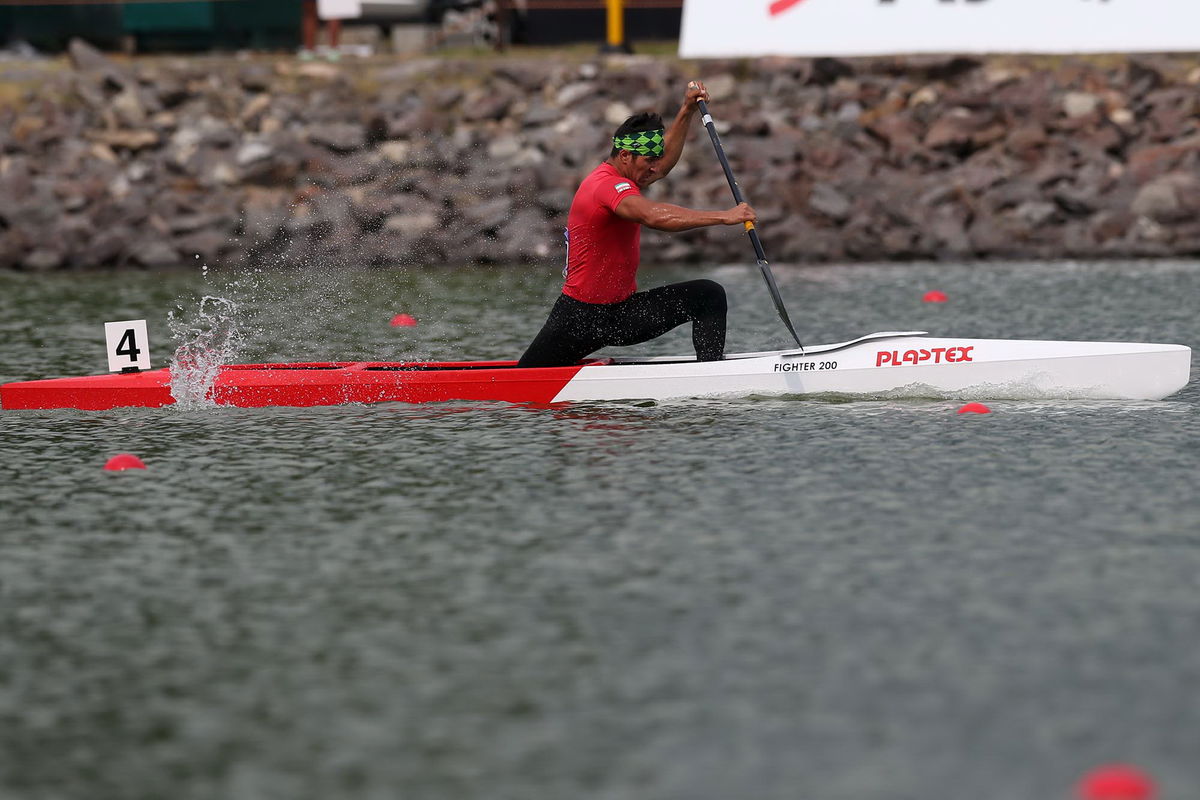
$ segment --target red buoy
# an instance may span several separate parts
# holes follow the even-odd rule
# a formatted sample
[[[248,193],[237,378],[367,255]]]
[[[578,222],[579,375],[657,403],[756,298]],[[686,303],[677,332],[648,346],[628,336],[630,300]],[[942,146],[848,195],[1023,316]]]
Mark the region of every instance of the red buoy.
[[[1122,764],[1100,766],[1086,774],[1079,783],[1077,789],[1079,800],[1153,800],[1157,793],[1156,785],[1150,777],[1136,767]]]
[[[932,290],[925,293],[923,297],[923,302],[932,303],[943,303],[947,302],[948,298],[944,292],[937,290]]]
[[[393,317],[390,324],[394,327],[414,327],[418,324],[415,318],[408,314],[400,313]]]
[[[146,465],[135,455],[125,453],[119,454],[109,459],[103,468],[108,471],[121,471],[131,469],[146,469]]]
[[[959,414],[975,413],[976,414],[986,414],[991,413],[991,410],[984,404],[976,402],[970,402],[960,407],[957,412]]]

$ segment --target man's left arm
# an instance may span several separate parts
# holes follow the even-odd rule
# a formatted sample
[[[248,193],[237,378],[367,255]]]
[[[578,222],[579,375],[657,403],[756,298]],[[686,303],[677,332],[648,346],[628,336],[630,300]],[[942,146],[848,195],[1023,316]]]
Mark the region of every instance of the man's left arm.
[[[665,177],[676,165],[681,155],[691,123],[698,109],[698,100],[709,101],[709,94],[701,81],[691,81],[688,86],[684,102],[671,125],[664,135],[664,152],[656,171],[655,180]]]

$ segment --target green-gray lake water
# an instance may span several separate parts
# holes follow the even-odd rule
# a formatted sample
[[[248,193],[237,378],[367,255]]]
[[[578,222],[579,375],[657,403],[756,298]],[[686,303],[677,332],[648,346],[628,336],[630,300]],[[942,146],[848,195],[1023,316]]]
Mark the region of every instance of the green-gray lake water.
[[[991,416],[956,415],[957,402],[772,399],[530,408],[493,404],[386,405],[321,408],[0,412],[0,796],[20,800],[75,798],[623,800],[1063,800],[1084,771],[1110,761],[1134,762],[1158,778],[1164,800],[1200,795],[1200,498],[1200,394],[1195,383],[1163,402],[993,402]],[[240,361],[515,357],[538,329],[557,291],[555,269],[221,275],[128,273],[62,277],[0,276],[0,381],[104,372],[103,321],[148,318],[156,366],[172,355],[172,332],[192,325],[204,294],[234,302]],[[853,266],[778,270],[781,287],[806,343],[840,341],[876,330],[919,329],[950,336],[1200,343],[1200,263]],[[785,333],[752,266],[646,270],[641,284],[714,276],[731,292],[730,351],[786,347]],[[101,465],[119,451],[140,455],[148,470],[106,474]],[[688,352],[689,337],[681,330],[639,352]],[[389,327],[398,311],[418,317],[418,328]],[[934,287],[951,297],[943,306],[919,302]]]

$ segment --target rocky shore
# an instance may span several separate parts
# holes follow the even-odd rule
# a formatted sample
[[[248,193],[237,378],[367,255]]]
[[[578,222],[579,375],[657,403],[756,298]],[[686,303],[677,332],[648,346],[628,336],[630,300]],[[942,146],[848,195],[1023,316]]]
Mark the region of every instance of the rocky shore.
[[[777,262],[920,259],[1110,258],[1200,254],[1200,69],[1192,57],[803,60],[683,63],[667,58],[508,57],[320,62],[265,57],[115,60],[77,41],[66,59],[40,67],[32,80],[10,62],[0,66],[0,268],[35,272],[116,267],[162,268],[202,259],[212,266],[326,263],[375,266],[555,261],[562,257],[561,228],[578,179],[605,156],[611,130],[632,110],[653,109],[673,116],[689,77],[706,79],[727,150],[745,194],[758,211],[769,255]],[[698,123],[683,161],[652,196],[696,207],[728,207],[729,190]],[[643,259],[648,262],[744,260],[750,249],[738,229],[720,228],[675,235],[646,232]]]

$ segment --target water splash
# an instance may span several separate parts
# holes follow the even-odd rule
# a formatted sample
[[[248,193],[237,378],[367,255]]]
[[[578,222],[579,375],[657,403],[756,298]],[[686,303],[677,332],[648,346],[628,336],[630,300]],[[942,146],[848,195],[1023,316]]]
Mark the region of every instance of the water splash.
[[[239,324],[238,307],[233,301],[222,297],[204,296],[200,301],[195,319],[187,320],[174,312],[168,313],[168,323],[178,345],[170,361],[171,394],[180,409],[192,409],[214,406],[211,396],[214,383],[221,366],[229,362],[237,354],[243,343],[243,335]]]

